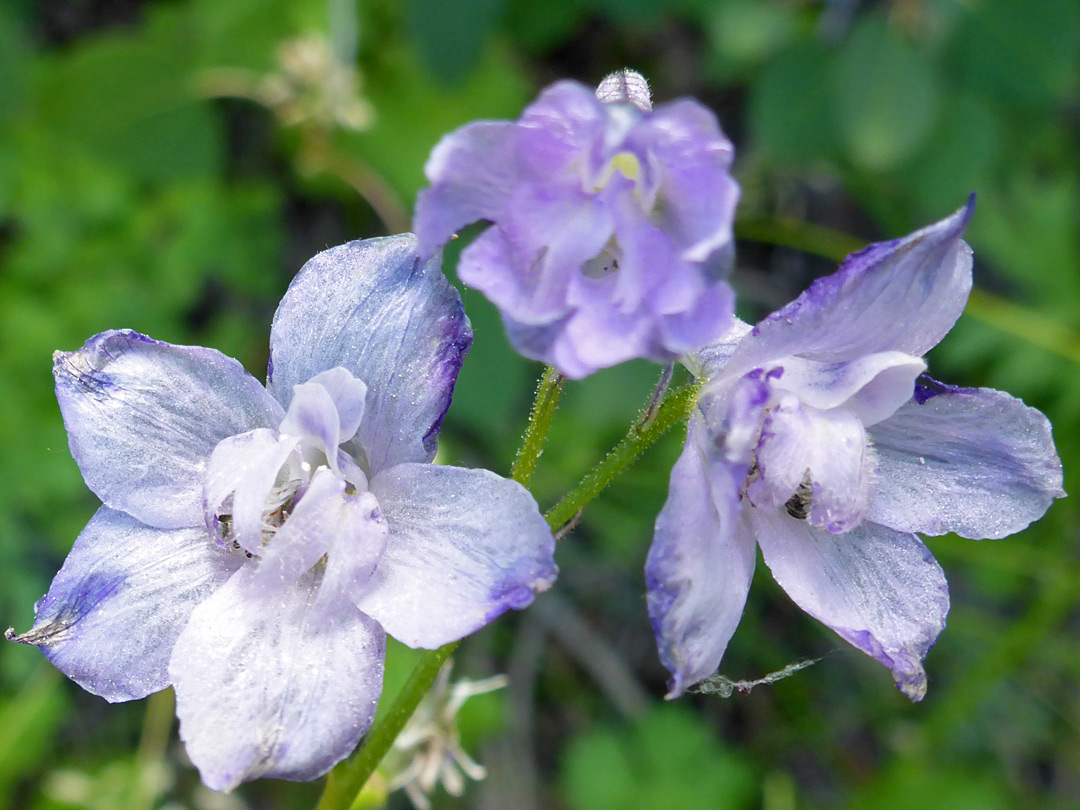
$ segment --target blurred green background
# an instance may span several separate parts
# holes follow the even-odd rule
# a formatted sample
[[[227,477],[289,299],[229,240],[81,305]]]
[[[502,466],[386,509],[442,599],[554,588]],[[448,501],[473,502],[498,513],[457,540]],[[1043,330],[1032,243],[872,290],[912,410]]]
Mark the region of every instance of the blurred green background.
[[[797,294],[848,245],[902,234],[951,212],[976,190],[979,204],[970,232],[978,292],[956,329],[929,358],[933,376],[953,383],[1002,387],[1050,415],[1070,486],[1080,454],[1080,8],[1076,0],[770,0],[158,0],[1,0],[0,5],[0,608],[5,626],[29,627],[33,607],[96,505],[71,459],[51,386],[50,355],[106,328],[129,327],[163,340],[216,347],[262,375],[271,315],[292,274],[318,249],[406,227],[427,154],[443,133],[475,118],[513,118],[547,82],[567,76],[594,85],[608,72],[630,65],[650,78],[657,102],[692,94],[714,109],[739,150],[735,169],[743,186],[736,279],[742,316],[754,319]],[[796,610],[762,569],[722,670],[729,678],[755,678],[812,655],[824,660],[781,682],[730,698],[691,696],[668,705],[645,609],[641,568],[681,438],[676,429],[596,502],[559,550],[562,579],[530,611],[498,621],[462,647],[454,673],[476,678],[507,671],[513,686],[471,702],[462,715],[465,744],[490,774],[458,800],[436,795],[435,806],[525,810],[891,808],[979,809],[1080,807],[1080,568],[1075,504],[1066,499],[1030,530],[1005,541],[930,540],[951,581],[950,624],[928,660],[930,695],[913,706],[895,691],[887,672]],[[33,648],[0,646],[0,810],[312,808],[320,785],[256,782],[225,798],[202,789],[170,727],[168,699],[111,706],[60,678]],[[511,354],[494,310],[477,293],[463,295],[477,337],[443,432],[442,459],[508,472],[540,368]],[[534,484],[542,508],[550,507],[624,432],[651,391],[658,369],[638,362],[568,386]],[[393,648],[387,691],[407,673],[410,653]]]

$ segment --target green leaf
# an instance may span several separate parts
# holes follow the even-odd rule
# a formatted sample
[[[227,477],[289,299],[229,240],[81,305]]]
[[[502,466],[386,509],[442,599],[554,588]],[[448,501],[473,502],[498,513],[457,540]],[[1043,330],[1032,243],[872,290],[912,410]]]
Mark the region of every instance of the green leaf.
[[[842,48],[835,65],[833,88],[838,125],[852,162],[864,169],[879,171],[891,168],[916,150],[924,141],[934,126],[939,104],[938,80],[931,63],[882,20],[870,15],[860,21]]]

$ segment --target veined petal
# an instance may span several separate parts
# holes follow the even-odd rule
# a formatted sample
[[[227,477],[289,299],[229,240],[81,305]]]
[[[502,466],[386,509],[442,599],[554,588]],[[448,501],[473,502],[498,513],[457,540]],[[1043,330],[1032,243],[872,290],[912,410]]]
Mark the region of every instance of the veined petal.
[[[264,776],[295,780],[314,780],[350,753],[372,722],[382,683],[386,636],[376,623],[355,609],[341,611],[325,620],[311,621],[312,606],[319,583],[317,575],[307,575],[291,587],[266,596],[249,581],[254,566],[248,564],[195,610],[177,641],[168,670],[175,688],[181,738],[204,783],[212,789],[229,791],[245,781]]]
[[[211,349],[164,344],[129,330],[103,332],[87,341],[80,351],[54,355],[56,393],[68,432],[71,451],[89,487],[107,506],[127,513],[148,525],[164,529],[202,525],[203,472],[213,450],[222,439],[260,427],[276,426],[284,414],[277,402],[237,362]]]
[[[690,686],[710,676],[718,667],[742,614],[756,559],[756,546],[740,509],[739,488],[746,467],[707,459],[708,440],[697,416],[691,418],[686,445],[672,471],[668,499],[658,518],[655,535],[645,566],[649,611],[662,663],[671,673],[668,699],[678,697]]]
[[[853,413],[867,427],[888,417],[911,398],[917,377],[925,370],[926,364],[922,359],[899,352],[890,351],[868,355],[843,363],[820,363],[797,357],[785,358],[782,362],[783,373],[773,381],[774,388],[795,393],[802,403],[820,410],[828,410],[842,406]]]
[[[230,577],[245,558],[225,553],[208,539],[202,527],[168,530],[147,527],[126,514],[102,506],[83,530],[47,593],[35,606],[34,628],[19,637],[8,632],[9,639],[37,646],[58,669],[85,689],[112,702],[138,699],[169,686],[167,667],[175,642],[193,610]]]
[[[1043,414],[1004,392],[988,389],[953,388],[924,378],[913,400],[869,431],[877,453],[881,484],[869,511],[871,520],[896,529],[935,535],[950,532],[977,539],[1004,537],[1019,531],[1043,515],[1054,499],[1063,496],[1061,463],[1054,446],[1050,423]]]
[[[765,560],[777,582],[803,610],[838,633],[843,638],[890,669],[900,691],[913,701],[922,700],[926,690],[926,677],[922,662],[944,627],[949,605],[947,585],[941,568],[916,536],[866,522],[844,534],[836,535],[814,527],[777,510],[751,509],[751,521]]]
[[[974,200],[948,218],[901,239],[875,244],[847,258],[836,273],[816,281],[793,302],[764,319],[732,357],[731,364],[740,372],[793,354],[823,363],[843,362],[879,352],[896,351],[919,358],[938,343],[954,324],[965,306],[971,286],[971,249],[960,239],[973,211]]]
[[[415,238],[409,234],[350,243],[319,253],[303,267],[281,302],[272,326],[270,389],[286,407],[292,400],[293,386],[306,382],[317,374],[340,366],[367,385],[365,413],[354,440],[344,447],[366,462],[368,475],[403,461],[429,461],[434,457],[438,431],[449,404],[457,374],[473,337],[458,295],[440,271],[440,256],[424,262],[417,257]]]
[[[417,200],[415,223],[420,256],[429,258],[461,228],[475,221],[496,219],[519,174],[515,163],[516,123],[506,121],[483,121],[470,124],[443,137],[432,152],[425,167],[425,175],[432,185],[420,193]]]
[[[371,489],[377,498],[390,531],[385,553],[367,590],[357,603],[361,610],[376,619],[395,638],[413,647],[435,648],[474,632],[507,610],[524,608],[553,582],[558,571],[553,560],[554,540],[531,495],[521,485],[487,471],[417,464],[401,464],[372,478]]]

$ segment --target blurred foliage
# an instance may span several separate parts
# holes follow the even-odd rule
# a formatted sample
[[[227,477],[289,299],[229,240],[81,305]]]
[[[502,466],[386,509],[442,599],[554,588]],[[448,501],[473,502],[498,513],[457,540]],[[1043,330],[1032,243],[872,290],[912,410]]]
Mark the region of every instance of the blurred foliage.
[[[70,457],[48,374],[49,355],[106,328],[130,327],[168,341],[214,346],[261,375],[272,309],[301,262],[329,244],[384,232],[387,209],[372,195],[385,194],[406,212],[422,186],[425,157],[443,134],[475,118],[513,118],[545,82],[566,76],[590,83],[627,64],[649,75],[657,101],[694,94],[714,108],[737,144],[743,218],[763,226],[740,245],[736,278],[744,317],[754,318],[789,299],[832,263],[786,248],[780,221],[808,221],[866,240],[899,235],[956,209],[975,190],[979,204],[970,232],[980,296],[930,361],[934,375],[954,383],[1003,387],[1051,415],[1070,487],[1080,448],[1080,9],[1075,0],[669,0],[405,0],[9,0],[0,6],[0,370],[0,603],[8,624],[26,628],[38,598],[95,505]],[[932,540],[953,588],[951,624],[928,660],[931,688],[925,704],[910,706],[893,690],[888,675],[795,609],[763,570],[724,664],[732,678],[753,678],[805,657],[827,654],[819,664],[751,695],[660,703],[664,679],[644,610],[641,566],[681,437],[672,433],[590,508],[560,550],[560,593],[585,631],[569,634],[542,607],[502,620],[463,647],[456,672],[465,678],[510,671],[512,688],[472,701],[461,714],[465,749],[481,755],[492,776],[456,803],[437,796],[436,806],[801,808],[1071,808],[1080,804],[1080,571],[1076,509],[1066,500],[1026,533],[1001,543]],[[203,790],[168,725],[168,702],[108,707],[48,670],[35,650],[5,644],[0,655],[0,808],[299,808],[312,806],[319,786],[253,783],[224,798]],[[463,292],[477,338],[444,430],[444,459],[508,470],[540,368],[511,353],[496,310],[474,291]],[[372,119],[355,131],[286,121],[250,98],[207,98],[205,77],[226,69],[264,77],[279,71],[282,45],[312,35],[328,42],[343,66],[356,70]],[[637,362],[568,386],[534,484],[542,508],[550,506],[621,437],[649,395],[658,370]],[[393,645],[387,675],[388,698],[404,681],[413,653]],[[632,713],[614,695],[629,682],[653,707]],[[595,663],[598,644],[610,646],[606,672]],[[452,270],[465,236],[446,253]]]

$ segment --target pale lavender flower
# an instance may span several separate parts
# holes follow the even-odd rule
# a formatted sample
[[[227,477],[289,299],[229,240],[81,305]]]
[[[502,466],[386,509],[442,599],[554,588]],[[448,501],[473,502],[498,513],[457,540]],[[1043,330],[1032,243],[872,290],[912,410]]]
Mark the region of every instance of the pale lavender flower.
[[[718,666],[743,610],[759,547],[775,579],[802,609],[890,669],[901,692],[916,701],[927,690],[923,659],[943,629],[950,601],[943,572],[916,533],[936,535],[952,532],[975,539],[1006,537],[1038,519],[1062,492],[1062,472],[1046,417],[1002,391],[949,387],[924,376],[923,355],[943,338],[963,311],[971,286],[971,251],[961,238],[974,202],[952,216],[902,239],[876,244],[847,258],[837,273],[817,281],[795,301],[755,326],[737,323],[727,337],[693,359],[694,370],[706,380],[688,428],[687,443],[672,472],[668,500],[660,514],[646,567],[649,609],[662,661],[671,672],[671,698],[709,676]]]
[[[181,736],[206,785],[222,791],[262,775],[303,781],[319,776],[350,752],[371,723],[381,688],[386,632],[412,646],[433,648],[465,636],[510,608],[523,608],[555,579],[552,536],[532,497],[519,485],[486,471],[432,465],[437,434],[472,335],[457,295],[440,272],[438,258],[421,262],[410,235],[350,243],[324,252],[307,262],[280,304],[271,333],[271,368],[266,389],[236,362],[211,349],[168,345],[127,330],[95,335],[79,352],[55,354],[56,390],[73,452],[87,483],[104,504],[79,537],[46,596],[37,603],[33,629],[14,640],[38,646],[59,669],[83,687],[111,701],[132,700],[173,685]]]
[[[431,186],[419,194],[415,224],[422,256],[434,251],[463,226],[482,219],[493,223],[462,255],[457,271],[464,283],[483,292],[500,310],[514,348],[526,356],[552,364],[566,376],[577,378],[639,356],[667,363],[720,337],[730,323],[734,296],[724,280],[730,264],[733,217],[739,189],[729,172],[733,151],[711,112],[688,98],[652,108],[647,85],[638,74],[626,71],[608,78],[595,93],[579,83],[564,80],[548,87],[517,121],[476,121],[441,139],[424,169]]]

